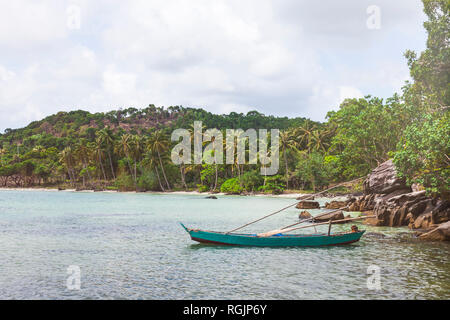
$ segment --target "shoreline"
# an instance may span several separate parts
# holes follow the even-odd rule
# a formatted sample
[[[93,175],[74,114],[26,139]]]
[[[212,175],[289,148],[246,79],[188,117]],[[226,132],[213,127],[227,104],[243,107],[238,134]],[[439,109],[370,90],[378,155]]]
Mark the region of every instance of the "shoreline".
[[[302,196],[313,195],[308,193],[293,193],[271,194],[260,193],[238,194],[214,193],[210,192],[188,191],[146,191],[142,192],[132,191],[102,190],[101,191],[87,190],[77,190],[73,188],[60,190],[57,188],[29,187],[20,187],[16,188],[12,187],[0,187],[0,191],[34,191],[57,192],[65,192],[106,193],[133,193],[152,194],[169,195],[173,194],[186,195],[193,195],[216,196],[240,196],[244,197],[248,196],[263,197],[269,197],[280,198],[295,199]],[[319,198],[331,198],[329,199],[345,197],[342,195],[331,196],[329,195],[324,195]]]

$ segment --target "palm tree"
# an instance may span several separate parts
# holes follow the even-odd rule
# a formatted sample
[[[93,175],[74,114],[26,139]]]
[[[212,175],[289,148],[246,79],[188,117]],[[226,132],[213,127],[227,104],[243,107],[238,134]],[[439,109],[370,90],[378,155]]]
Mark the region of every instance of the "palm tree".
[[[7,152],[8,151],[4,148],[0,148],[0,157],[1,165],[4,165],[4,161],[3,158],[4,156]]]
[[[234,172],[234,169],[236,169],[238,173],[238,178],[240,182],[241,186],[242,185],[241,178],[241,172],[243,175],[244,171],[244,164],[241,165],[239,162],[238,152],[238,146],[241,142],[241,141],[245,139],[244,132],[240,130],[236,136],[236,143],[233,142],[231,145],[225,145],[225,149],[226,151],[234,149],[233,151],[234,155],[233,159],[233,163],[231,166],[232,176]],[[246,147],[245,145],[244,149],[247,154],[247,143],[246,141]],[[224,140],[224,143],[226,143],[226,140]],[[244,160],[245,162],[245,157]]]
[[[161,181],[158,169],[158,159],[156,153],[149,151],[148,151],[146,156],[143,162],[145,166],[147,164],[150,169],[155,171],[159,185],[162,191],[165,191],[165,189],[162,184]]]
[[[121,136],[121,138],[118,143],[118,147],[121,153],[126,157],[129,170],[131,175],[132,175],[135,185],[136,185],[136,178],[133,174],[133,171],[131,167],[130,160],[130,155],[133,149],[133,139],[132,135],[128,134],[125,134]]]
[[[298,138],[297,147],[300,149],[305,148],[309,151],[307,152],[310,153],[311,143],[313,132],[316,128],[314,124],[308,119],[304,122],[303,126],[300,127],[295,130],[295,134]]]
[[[289,174],[287,156],[287,150],[295,148],[296,144],[296,140],[295,139],[292,131],[288,130],[280,132],[280,146],[281,146],[285,164],[286,187],[287,190],[289,187]]]
[[[188,129],[190,136],[191,145],[194,145],[194,124],[190,124]],[[202,181],[201,176],[201,171],[202,165],[198,163],[197,164],[193,163],[195,164],[189,166],[190,168],[191,169],[196,168],[197,170],[200,182]],[[201,134],[203,137],[203,131],[206,130],[206,126],[202,124],[201,130]],[[191,154],[193,154],[192,152]]]
[[[116,179],[111,154],[113,152],[114,144],[114,139],[112,131],[108,128],[105,128],[98,131],[97,131],[96,135],[99,139],[100,137],[100,142],[105,145],[107,154],[109,159],[109,162],[113,179],[115,180]]]
[[[89,149],[87,140],[83,138],[82,137],[76,147],[75,154],[77,158],[78,159],[85,170],[88,176],[89,182],[91,181],[91,176],[88,168],[88,164],[90,160],[90,149]],[[85,184],[85,177],[83,174],[83,187]]]
[[[180,164],[180,174],[183,186],[184,186],[185,190],[189,189],[188,188],[186,183],[185,174],[186,168],[184,162]]]
[[[74,156],[72,148],[69,146],[60,152],[60,162],[64,164],[67,170],[71,184],[72,185],[74,185],[75,177],[73,169],[74,163],[75,163]]]
[[[100,165],[101,170],[103,174],[104,180],[106,181],[107,179],[103,164],[102,158],[103,154],[103,146],[102,141],[100,137],[97,137],[94,143],[94,147],[95,153],[97,157],[98,161]]]
[[[169,141],[167,137],[162,130],[157,130],[151,134],[150,139],[149,137],[147,148],[149,152],[153,152],[157,154],[159,162],[163,175],[165,181],[168,189],[169,190],[171,189],[170,185],[167,179],[162,160],[162,158],[161,154],[166,152],[168,150],[169,146]]]
[[[312,149],[316,151],[321,151],[325,152],[328,145],[325,141],[326,136],[328,132],[321,130],[313,130],[311,134],[310,145],[310,149]]]

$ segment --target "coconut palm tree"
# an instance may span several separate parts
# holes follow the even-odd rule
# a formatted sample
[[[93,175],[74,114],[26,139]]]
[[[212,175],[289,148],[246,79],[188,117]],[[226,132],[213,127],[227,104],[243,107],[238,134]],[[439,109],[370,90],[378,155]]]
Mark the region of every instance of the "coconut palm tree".
[[[4,160],[3,158],[4,156],[7,152],[8,151],[4,148],[0,148],[0,157],[1,165],[4,165]]]
[[[75,153],[76,158],[77,158],[86,172],[88,177],[88,182],[92,181],[91,180],[91,176],[89,171],[88,166],[90,159],[90,149],[89,149],[87,140],[83,138],[81,138],[76,146]],[[85,184],[85,177],[83,174],[83,187]]]
[[[99,164],[100,164],[101,171],[103,175],[105,182],[107,179],[106,174],[104,169],[103,162],[102,157],[103,159],[103,151],[104,153],[102,139],[99,137],[97,137],[93,144],[94,154],[95,154]]]
[[[327,149],[328,144],[327,144],[325,140],[327,134],[328,133],[322,130],[313,130],[311,134],[310,145],[310,150],[319,151],[323,151],[324,153]]]
[[[231,164],[231,171],[233,176],[235,170],[236,170],[238,174],[238,178],[241,185],[241,176],[244,172],[244,164],[240,164],[238,160],[239,160],[238,153],[237,155],[238,148],[237,148],[240,143],[246,138],[243,131],[239,131],[236,135],[236,143],[233,142],[231,145],[226,144],[224,147],[226,152],[234,149],[233,153],[234,155],[233,160],[233,164]],[[244,151],[247,156],[247,149],[248,143],[246,140],[246,146],[244,147]],[[224,139],[224,143],[226,143],[226,139]]]
[[[105,149],[109,159],[109,163],[113,179],[116,180],[115,173],[111,155],[113,153],[114,147],[114,139],[112,131],[108,128],[104,128],[98,131],[97,130],[96,136],[100,139],[101,143],[105,146]]]
[[[148,166],[150,169],[155,171],[160,188],[163,191],[165,191],[165,189],[162,184],[158,169],[158,158],[156,153],[149,151],[148,151],[143,161],[143,165]]]
[[[290,188],[289,187],[289,174],[287,156],[287,151],[295,148],[297,143],[294,136],[293,132],[289,130],[285,130],[280,133],[280,144],[282,151],[285,164],[286,189]]]
[[[196,165],[195,163],[189,166],[190,171],[191,170],[196,169],[197,171],[200,182],[202,181],[201,174],[202,166],[201,162],[200,164],[197,163]],[[191,124],[187,130],[188,130],[190,134],[190,138],[191,146],[195,145],[194,144],[194,124]],[[206,126],[202,124],[201,131],[201,136],[203,136],[203,132],[206,130]],[[195,155],[193,154],[191,149],[191,154]]]
[[[67,147],[61,151],[60,156],[60,162],[63,163],[67,170],[71,184],[72,185],[74,185],[75,181],[74,166],[75,162],[74,155],[72,148],[69,146]]]
[[[137,181],[137,164],[141,159],[142,158],[141,153],[144,147],[143,139],[140,136],[136,135],[132,135],[131,138],[131,146],[130,144],[131,149],[131,153],[130,154],[132,158],[134,165],[133,163],[134,176],[135,184]]]
[[[162,173],[168,189],[169,190],[171,189],[170,185],[167,179],[162,160],[162,154],[167,152],[166,151],[168,150],[169,146],[169,141],[167,137],[162,130],[158,130],[154,132],[153,132],[148,140],[147,149],[149,152],[153,152],[157,154]]]
[[[130,173],[132,176],[135,184],[136,186],[136,178],[133,174],[133,171],[130,162],[130,155],[133,149],[133,141],[132,135],[128,134],[123,134],[118,142],[118,149],[122,155],[126,157],[127,162]]]
[[[304,148],[308,150],[309,154],[311,150],[311,143],[313,132],[316,128],[316,126],[308,119],[307,119],[302,126],[296,129],[295,130],[294,134],[298,137],[297,146],[300,149],[304,149]]]

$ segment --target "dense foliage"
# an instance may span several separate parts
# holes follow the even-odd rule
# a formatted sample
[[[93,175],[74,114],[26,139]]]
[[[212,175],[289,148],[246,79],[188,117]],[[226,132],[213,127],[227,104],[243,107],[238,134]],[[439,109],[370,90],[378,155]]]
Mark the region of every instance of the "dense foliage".
[[[411,51],[407,51],[405,55],[407,57],[413,82],[406,85],[404,91],[404,100],[413,115],[402,137],[400,137],[394,161],[401,175],[407,178],[410,183],[418,183],[423,185],[431,192],[448,198],[450,181],[450,129],[449,120],[450,92],[450,2],[446,0],[423,0],[424,10],[428,17],[424,25],[428,35],[426,50],[419,55]]]

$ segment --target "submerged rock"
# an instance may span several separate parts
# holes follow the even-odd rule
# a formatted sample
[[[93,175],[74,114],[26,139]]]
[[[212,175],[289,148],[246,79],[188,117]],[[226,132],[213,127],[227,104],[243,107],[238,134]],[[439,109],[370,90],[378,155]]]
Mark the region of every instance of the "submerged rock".
[[[375,238],[377,239],[381,239],[386,238],[386,235],[382,234],[383,233],[373,232],[367,232],[365,235],[365,237]]]
[[[344,216],[343,211],[335,211],[337,212],[332,212],[316,218],[314,218],[313,222],[326,222],[330,220],[337,220],[344,219]],[[346,223],[344,222],[339,222],[342,223]]]
[[[428,232],[423,234],[419,235],[419,239],[433,241],[449,241],[450,239],[450,221],[449,221],[439,225],[439,226]]]
[[[296,206],[296,208],[301,209],[316,209],[320,208],[320,204],[318,202],[314,201],[300,201]]]
[[[205,197],[205,199],[217,199],[217,197],[213,195]]]
[[[302,211],[299,215],[299,219],[307,219],[312,218],[312,215],[307,211]]]

